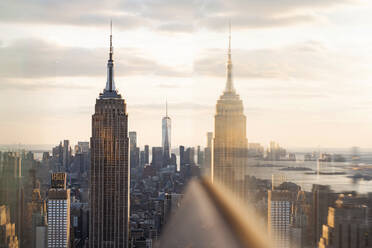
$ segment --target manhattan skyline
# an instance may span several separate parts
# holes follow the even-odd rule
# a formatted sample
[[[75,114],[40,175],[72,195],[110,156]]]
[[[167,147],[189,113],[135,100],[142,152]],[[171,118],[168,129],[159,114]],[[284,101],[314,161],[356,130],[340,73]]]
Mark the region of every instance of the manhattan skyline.
[[[128,2],[129,8],[120,8],[103,2],[103,8],[113,15],[105,16],[104,11],[88,9],[86,16],[93,16],[91,21],[77,20],[79,6],[75,6],[77,11],[50,17],[47,13],[57,6],[37,4],[21,19],[10,17],[14,11],[7,2],[3,3],[0,28],[1,70],[0,114],[5,117],[1,124],[2,144],[25,143],[54,144],[67,136],[74,144],[78,140],[88,140],[90,132],[89,124],[96,94],[101,91],[105,73],[107,25],[112,17],[117,45],[115,52],[118,62],[116,68],[117,87],[128,102],[128,110],[131,114],[129,129],[137,132],[140,147],[145,144],[161,145],[161,118],[163,114],[163,100],[168,97],[169,109],[172,113],[172,143],[189,145],[204,144],[205,132],[213,130],[214,104],[224,86],[224,73],[228,27],[227,22],[231,18],[234,43],[235,84],[245,105],[245,114],[247,118],[247,136],[250,142],[266,144],[272,139],[287,147],[348,147],[354,145],[372,147],[372,139],[369,96],[371,92],[372,36],[366,32],[370,18],[368,14],[372,5],[358,1],[328,1],[314,3],[305,1],[300,4],[291,1],[291,8],[279,7],[273,2],[273,7],[264,7],[254,0],[243,6],[232,3],[228,5],[216,4],[200,17],[194,9],[185,2],[176,4],[163,1],[151,14],[146,11],[146,2],[139,4]],[[179,18],[168,23],[160,14],[170,9],[177,9],[180,14]],[[157,20],[150,26],[146,19]],[[45,22],[37,17],[41,12]],[[215,17],[218,12],[223,14],[221,18]],[[186,5],[183,13],[179,8]],[[69,9],[68,3],[62,8]],[[255,19],[259,14],[262,19]],[[247,13],[237,8],[245,9]]]

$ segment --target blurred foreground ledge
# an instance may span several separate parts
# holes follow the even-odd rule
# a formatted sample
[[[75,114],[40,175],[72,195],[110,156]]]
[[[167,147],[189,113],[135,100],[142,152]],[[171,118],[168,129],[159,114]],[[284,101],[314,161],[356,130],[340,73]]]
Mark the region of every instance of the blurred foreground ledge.
[[[196,179],[191,181],[185,192],[185,194],[180,207],[167,224],[162,234],[159,242],[155,244],[155,248],[188,248],[201,247],[205,248],[220,247],[238,248],[242,247],[261,248],[267,248],[271,246],[265,238],[267,234],[260,231],[255,224],[255,216],[249,216],[250,211],[246,211],[240,204],[230,198],[229,194],[219,186],[212,184],[207,179]]]

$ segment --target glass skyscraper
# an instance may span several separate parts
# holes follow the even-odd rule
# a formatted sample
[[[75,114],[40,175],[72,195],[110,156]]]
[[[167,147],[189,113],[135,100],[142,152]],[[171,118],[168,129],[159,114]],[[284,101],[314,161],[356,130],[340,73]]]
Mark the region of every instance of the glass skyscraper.
[[[162,120],[162,139],[163,157],[163,162],[166,163],[170,160],[171,140],[171,119],[168,115],[168,111],[167,102],[166,105],[166,115]]]

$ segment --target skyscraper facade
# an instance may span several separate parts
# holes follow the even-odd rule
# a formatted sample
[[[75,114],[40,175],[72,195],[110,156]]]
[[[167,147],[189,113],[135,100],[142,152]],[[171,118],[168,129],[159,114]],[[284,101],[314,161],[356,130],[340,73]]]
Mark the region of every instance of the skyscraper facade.
[[[203,169],[203,173],[206,177],[210,177],[211,175],[212,154],[212,148],[213,136],[213,132],[207,132],[207,145],[204,150],[204,156]]]
[[[137,147],[137,133],[135,131],[131,131],[132,132],[129,132],[130,148],[135,147]]]
[[[360,203],[358,199],[351,196],[341,194],[333,207],[329,207],[328,210],[327,223],[322,226],[322,235],[317,246],[320,248],[364,248],[371,247],[370,241],[371,229],[370,225],[367,220],[368,211],[368,207]]]
[[[48,193],[48,200],[47,204],[48,212],[48,241],[47,239],[48,248],[66,248],[70,247],[70,190],[66,188],[66,173],[53,173],[51,180],[51,187]]]
[[[164,118],[163,116],[162,123],[162,141],[163,155],[163,159],[164,163],[165,163],[169,162],[170,158],[171,140],[171,119],[168,115],[168,111],[167,102],[166,105],[166,114]]]
[[[227,76],[226,87],[223,93],[217,101],[215,119],[215,127],[213,143],[213,167],[212,176],[213,182],[217,182],[227,187],[236,195],[243,198],[245,194],[244,185],[244,180],[247,163],[247,149],[246,126],[246,118],[243,112],[243,103],[239,96],[236,92],[233,85],[232,65],[231,56],[231,33],[230,31],[229,41],[227,68]]]
[[[25,170],[22,167],[22,158],[19,153],[11,152],[3,152],[2,155],[2,167],[0,171],[0,205],[7,205],[10,210],[10,217],[11,221],[15,223],[15,231],[21,245],[23,240],[22,236],[24,233],[23,221],[24,217],[24,187],[22,178],[25,176],[21,173]]]
[[[63,164],[63,168],[67,171],[69,170],[69,166],[71,154],[70,143],[69,145],[69,140],[64,140],[63,143],[63,161],[62,159]]]
[[[10,208],[8,206],[4,205],[0,205],[0,247],[15,248],[19,248],[19,242],[15,229],[16,228],[15,223],[11,222],[10,212]]]
[[[130,133],[129,131],[129,135],[130,149],[129,147],[130,155],[130,168],[136,168],[139,166],[140,158],[140,151],[138,146],[137,148],[137,134],[135,131],[131,131]]]
[[[274,248],[286,248],[290,247],[290,235],[291,213],[291,204],[292,196],[289,191],[278,191],[268,191],[268,228],[269,234],[272,239],[274,243]]]
[[[89,248],[124,248],[128,247],[129,212],[129,180],[130,176],[128,162],[129,143],[128,132],[128,115],[126,111],[126,105],[125,101],[115,88],[114,80],[112,38],[110,34],[110,50],[107,68],[107,82],[104,90],[96,101],[95,109],[95,113],[92,118],[91,159],[90,212]]]
[[[145,155],[144,153],[144,159],[145,157],[144,162],[145,164],[149,164],[149,145],[145,145],[144,147],[144,151]]]

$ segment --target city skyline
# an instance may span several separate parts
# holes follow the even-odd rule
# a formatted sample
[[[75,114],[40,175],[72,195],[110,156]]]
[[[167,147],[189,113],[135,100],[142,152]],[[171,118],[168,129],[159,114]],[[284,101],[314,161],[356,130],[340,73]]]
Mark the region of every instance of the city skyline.
[[[353,145],[372,148],[372,139],[369,99],[371,90],[372,73],[369,69],[372,62],[371,50],[372,36],[366,32],[370,18],[368,14],[372,8],[372,4],[358,1],[335,1],[330,0],[314,3],[289,1],[290,8],[273,3],[271,7],[252,1],[245,4],[236,2],[211,5],[203,16],[197,16],[198,10],[184,2],[176,3],[162,2],[155,8],[149,1],[138,4],[129,1],[126,8],[102,2],[102,10],[88,9],[84,19],[76,19],[80,5],[74,5],[75,11],[52,16],[54,4],[34,3],[32,10],[20,19],[15,17],[14,6],[4,1],[1,16],[0,35],[2,55],[0,59],[1,69],[0,113],[7,118],[3,121],[1,130],[2,144],[54,144],[67,137],[75,144],[78,140],[88,140],[90,131],[89,125],[96,92],[102,91],[101,83],[105,74],[105,47],[108,21],[112,18],[118,42],[116,56],[120,61],[117,65],[118,88],[128,101],[128,110],[131,114],[129,129],[137,132],[140,147],[146,144],[153,146],[160,145],[161,134],[153,131],[161,128],[160,118],[163,112],[163,99],[167,96],[173,121],[172,143],[176,146],[180,144],[193,145],[204,144],[205,132],[213,130],[214,102],[224,86],[224,64],[228,18],[233,22],[236,86],[245,104],[245,114],[247,118],[247,136],[250,142],[259,142],[265,145],[274,140],[287,147],[349,147]],[[179,19],[168,21],[160,15],[175,9],[180,12]],[[251,9],[254,14],[250,17],[241,9]],[[153,14],[147,12],[145,7],[154,7]],[[72,6],[66,4],[61,7],[68,11]],[[151,26],[147,20],[156,20]],[[41,12],[46,21],[39,19]],[[180,7],[185,7],[181,13]]]

